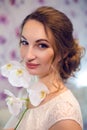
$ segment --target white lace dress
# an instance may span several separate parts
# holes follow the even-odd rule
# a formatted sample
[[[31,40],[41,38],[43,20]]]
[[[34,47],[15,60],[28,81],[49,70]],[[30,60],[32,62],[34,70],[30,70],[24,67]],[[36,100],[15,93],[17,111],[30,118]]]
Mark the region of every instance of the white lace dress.
[[[82,118],[81,114],[80,107],[77,100],[76,99],[73,95],[71,91],[70,90],[66,90],[66,91],[57,96],[46,103],[36,108],[31,109],[27,110],[27,111],[24,116],[19,125],[17,128],[17,130],[49,130],[49,128],[57,122],[61,120],[65,120],[68,119],[76,121],[81,127],[83,127]],[[9,127],[13,128],[16,124],[18,119],[18,117],[14,118],[12,117],[10,121],[9,121],[5,127],[6,128],[11,128]]]

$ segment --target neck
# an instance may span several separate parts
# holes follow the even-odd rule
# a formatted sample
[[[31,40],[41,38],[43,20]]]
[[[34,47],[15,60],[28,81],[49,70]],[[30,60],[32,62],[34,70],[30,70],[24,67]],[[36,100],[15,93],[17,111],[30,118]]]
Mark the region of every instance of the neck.
[[[45,84],[48,88],[51,94],[52,93],[58,91],[64,87],[62,86],[64,86],[62,81],[59,75],[53,72],[51,72],[51,73],[43,77],[39,78],[39,80]]]

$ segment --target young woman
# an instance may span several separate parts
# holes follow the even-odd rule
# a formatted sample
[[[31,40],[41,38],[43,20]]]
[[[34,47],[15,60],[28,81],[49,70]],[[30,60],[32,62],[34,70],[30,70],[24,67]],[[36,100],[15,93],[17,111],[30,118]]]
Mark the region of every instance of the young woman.
[[[70,90],[65,86],[64,82],[69,78],[74,75],[74,73],[78,68],[80,64],[80,60],[82,56],[83,49],[79,44],[75,42],[72,35],[73,31],[73,27],[71,22],[67,16],[63,13],[51,7],[50,7],[44,6],[46,7],[41,7],[36,10],[25,18],[22,24],[21,36],[20,41],[20,52],[21,56],[26,68],[31,75],[34,75],[38,77],[39,81],[40,81],[46,85],[49,91],[49,95],[48,93],[46,97],[37,107],[33,106],[30,102],[29,107],[29,109],[25,114],[19,125],[16,130],[82,130],[83,125],[81,113],[79,104],[78,102]],[[13,128],[10,123],[9,128],[9,130],[13,130],[15,128]]]

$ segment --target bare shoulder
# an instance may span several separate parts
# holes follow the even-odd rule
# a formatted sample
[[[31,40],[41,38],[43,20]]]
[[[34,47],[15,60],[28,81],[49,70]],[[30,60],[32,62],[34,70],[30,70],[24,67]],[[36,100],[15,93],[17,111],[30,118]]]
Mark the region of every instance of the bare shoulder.
[[[82,130],[82,129],[78,123],[73,120],[64,120],[60,121],[54,124],[49,130]]]

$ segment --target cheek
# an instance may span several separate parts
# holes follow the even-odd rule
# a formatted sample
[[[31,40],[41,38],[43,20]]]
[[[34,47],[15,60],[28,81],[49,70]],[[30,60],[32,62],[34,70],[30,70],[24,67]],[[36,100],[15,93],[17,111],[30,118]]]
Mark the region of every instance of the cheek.
[[[22,59],[24,58],[25,54],[24,49],[22,48],[20,48],[20,55]]]
[[[43,64],[50,65],[51,65],[53,61],[54,56],[54,52],[52,51],[48,51],[50,52],[47,52],[45,56],[43,62],[45,63]]]

